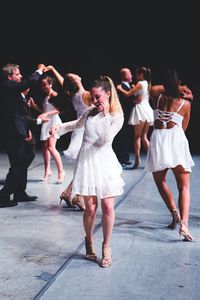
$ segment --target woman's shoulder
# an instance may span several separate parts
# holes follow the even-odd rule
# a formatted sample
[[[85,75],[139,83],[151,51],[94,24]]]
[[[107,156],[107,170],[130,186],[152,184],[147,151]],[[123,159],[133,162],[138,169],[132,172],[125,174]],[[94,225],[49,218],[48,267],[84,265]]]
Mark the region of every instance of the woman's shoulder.
[[[84,90],[82,94],[82,98],[85,105],[90,106],[91,104],[91,98],[90,93],[91,92]]]
[[[181,102],[182,104],[183,102],[182,107],[185,108],[187,110],[191,108],[191,102],[190,101],[183,98],[180,98]]]
[[[113,119],[124,119],[124,116],[122,112],[113,112],[108,115]]]

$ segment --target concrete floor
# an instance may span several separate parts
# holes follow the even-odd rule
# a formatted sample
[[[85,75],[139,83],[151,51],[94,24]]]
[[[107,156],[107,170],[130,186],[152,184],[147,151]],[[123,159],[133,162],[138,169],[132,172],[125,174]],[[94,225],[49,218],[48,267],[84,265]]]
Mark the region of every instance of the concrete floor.
[[[172,219],[158,193],[150,173],[146,173],[143,168],[146,156],[142,156],[142,167],[136,170],[124,170],[122,175],[126,183],[124,194],[116,199],[116,218],[112,241],[113,263],[112,267],[106,269],[100,268],[98,264],[84,259],[85,250],[84,245],[84,232],[82,224],[82,211],[67,208],[64,203],[59,206],[59,194],[70,181],[72,177],[73,165],[63,155],[62,158],[66,173],[66,181],[61,184],[55,184],[56,176],[56,167],[52,160],[53,175],[49,182],[45,183],[40,180],[44,171],[42,154],[38,151],[36,157],[29,170],[27,192],[31,195],[38,195],[37,201],[28,203],[19,203],[17,207],[5,208],[0,208],[0,260],[1,264],[0,273],[0,300],[27,300],[31,299],[54,300],[102,300],[106,299],[127,300],[167,300],[171,299],[182,300],[200,300],[199,292],[200,284],[200,245],[199,241],[200,209],[199,195],[200,183],[200,156],[196,155],[193,157],[196,164],[191,175],[191,197],[190,230],[195,239],[192,243],[179,241],[178,229],[172,230],[166,228]],[[94,238],[97,254],[101,258],[102,229],[101,224],[101,211],[99,206]],[[0,153],[0,184],[2,184],[8,169],[8,161],[5,153]],[[173,192],[177,195],[176,188],[171,172],[168,177]]]

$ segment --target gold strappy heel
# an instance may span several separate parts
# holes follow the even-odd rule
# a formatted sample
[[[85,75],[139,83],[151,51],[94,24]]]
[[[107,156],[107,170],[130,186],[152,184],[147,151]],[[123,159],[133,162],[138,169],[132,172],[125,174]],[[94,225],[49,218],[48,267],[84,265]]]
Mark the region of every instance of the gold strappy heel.
[[[77,207],[76,206],[82,211],[86,210],[85,209],[85,204],[82,196],[78,195],[77,195],[72,199],[72,203],[73,207]]]
[[[180,230],[179,228],[180,239],[182,242],[182,237],[184,237],[183,241],[187,241],[192,242],[193,240],[193,238],[189,232],[188,227],[188,223],[184,221],[181,221]]]
[[[88,241],[86,237],[85,236],[85,241],[86,255],[86,259],[89,260],[96,261],[97,259],[97,258],[94,247],[93,243]]]
[[[108,267],[112,265],[112,254],[111,247],[107,246],[105,247],[104,243],[103,245],[102,243],[102,259],[100,263],[100,266],[104,268]]]
[[[64,192],[62,194],[61,192],[60,199],[60,206],[62,202],[62,200],[65,201],[66,205],[70,208],[73,208],[74,207],[72,202],[71,198],[66,196]]]
[[[171,229],[175,229],[178,223],[179,224],[181,223],[181,219],[179,211],[177,209],[173,209],[171,213],[172,213],[172,217],[173,219],[172,221],[167,227]]]

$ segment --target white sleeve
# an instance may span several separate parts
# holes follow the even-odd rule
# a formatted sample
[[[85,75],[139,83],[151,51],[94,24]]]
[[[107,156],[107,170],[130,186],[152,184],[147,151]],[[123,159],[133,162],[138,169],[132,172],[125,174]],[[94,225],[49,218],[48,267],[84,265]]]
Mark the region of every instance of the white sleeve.
[[[113,115],[108,115],[103,118],[102,119],[98,124],[98,129],[97,133],[99,137],[96,143],[103,144],[110,142],[112,143],[113,139],[123,126],[124,118],[122,113],[117,113]]]
[[[76,120],[71,121],[60,124],[60,128],[57,133],[60,137],[61,136],[76,129],[76,128],[80,128],[85,126],[85,123],[89,113],[90,113],[90,110],[87,110],[81,117]]]

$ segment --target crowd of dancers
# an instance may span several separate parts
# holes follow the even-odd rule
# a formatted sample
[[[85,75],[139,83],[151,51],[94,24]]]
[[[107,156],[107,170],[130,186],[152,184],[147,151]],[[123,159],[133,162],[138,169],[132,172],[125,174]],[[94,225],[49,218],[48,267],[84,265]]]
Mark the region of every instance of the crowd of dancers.
[[[190,204],[190,177],[191,169],[194,165],[185,133],[190,120],[191,102],[193,98],[192,92],[186,85],[181,86],[175,69],[167,69],[160,85],[151,85],[151,70],[146,67],[138,67],[135,72],[134,81],[131,69],[124,67],[119,72],[122,81],[116,85],[109,76],[101,76],[93,81],[89,90],[84,89],[81,78],[78,74],[68,73],[63,76],[51,65],[39,64],[34,72],[25,79],[21,76],[19,64],[6,64],[2,69],[4,79],[1,85],[2,122],[7,130],[3,132],[4,147],[9,159],[10,167],[7,174],[4,185],[0,191],[0,207],[14,207],[20,202],[34,201],[38,198],[26,193],[28,168],[34,159],[36,142],[34,135],[35,127],[41,125],[40,137],[44,162],[44,175],[42,179],[46,183],[52,174],[51,165],[51,156],[55,161],[58,173],[56,183],[63,183],[65,179],[65,172],[60,154],[56,147],[57,140],[63,135],[72,132],[70,145],[64,152],[65,156],[74,160],[74,168],[72,181],[60,195],[60,203],[64,202],[70,207],[78,206],[83,212],[83,223],[85,235],[86,258],[90,260],[97,260],[94,243],[93,234],[98,204],[101,203],[102,215],[102,226],[103,234],[101,267],[111,266],[112,262],[111,240],[115,217],[114,204],[116,196],[122,195],[125,183],[122,178],[123,169],[137,169],[141,164],[140,154],[142,145],[148,154],[145,163],[145,170],[152,173],[154,181],[163,200],[172,216],[172,220],[168,227],[173,229],[179,224],[179,233],[184,240],[194,241],[188,227]],[[178,206],[175,202],[173,194],[168,185],[166,176],[169,169],[173,172],[177,185],[179,195]],[[61,116],[68,105],[71,105],[75,113],[72,120],[63,123]],[[130,161],[130,148],[133,144],[134,162]],[[35,118],[32,114],[32,110],[38,111]],[[152,132],[149,138],[149,129],[151,125]]]

